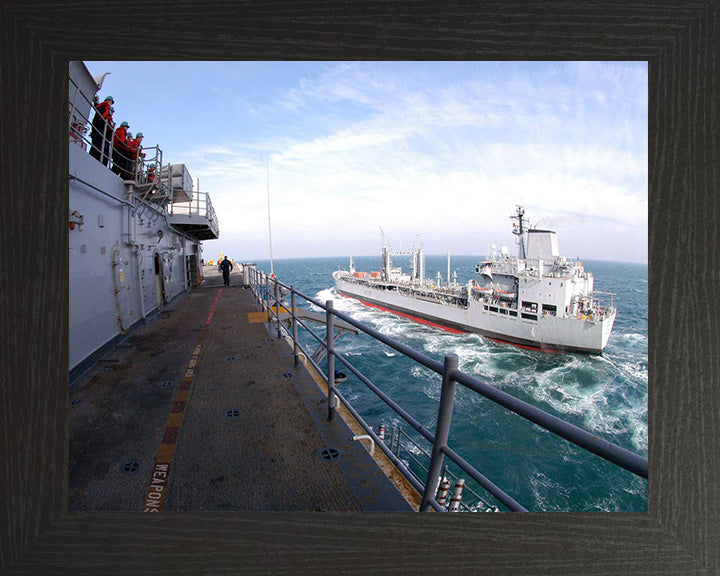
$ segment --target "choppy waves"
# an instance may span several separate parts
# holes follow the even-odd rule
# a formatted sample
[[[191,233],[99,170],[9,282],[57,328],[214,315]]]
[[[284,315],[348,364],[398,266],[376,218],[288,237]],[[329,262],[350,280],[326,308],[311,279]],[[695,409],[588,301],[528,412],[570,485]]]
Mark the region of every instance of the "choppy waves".
[[[452,334],[365,305],[354,299],[339,296],[334,289],[325,287],[317,290],[316,297],[321,302],[331,299],[336,309],[409,346],[438,360],[450,352],[458,355],[460,369],[521,399],[614,442],[644,455],[648,453],[648,349],[646,301],[627,302],[629,292],[642,299],[644,290],[624,292],[628,309],[616,323],[609,345],[602,356],[575,354],[548,354],[497,343],[474,334]],[[528,504],[531,509],[556,510],[578,509],[616,511],[647,504],[647,482],[635,477],[608,485],[607,472],[586,472],[596,466],[594,456],[565,442],[557,444],[542,457],[534,453],[540,441],[554,436],[518,419],[473,392],[458,387],[453,423],[464,435],[459,451],[489,456],[495,448],[507,459],[517,458],[515,474],[524,474],[533,502]],[[429,427],[433,428],[440,394],[440,376],[390,348],[363,335],[359,337],[345,336],[338,342],[338,351]],[[578,471],[596,479],[592,489],[575,486],[567,488]],[[368,409],[373,415],[390,414],[389,420],[396,420],[396,415],[376,401],[368,401]],[[350,377],[344,386],[353,387],[352,397],[362,401],[363,394]],[[556,459],[565,469],[556,468],[546,469],[547,460]],[[554,477],[553,472],[561,474],[560,480]]]
[[[561,417],[572,417],[573,422],[589,430],[615,441],[628,438],[633,449],[647,454],[647,392],[648,370],[646,356],[641,355],[647,348],[647,336],[640,333],[618,334],[617,354],[607,353],[603,356],[568,354],[558,355],[526,350],[506,344],[499,344],[474,334],[452,334],[364,305],[357,300],[338,296],[333,289],[324,289],[316,295],[320,301],[333,300],[333,306],[381,332],[437,359],[450,352],[459,354],[459,369]],[[436,374],[416,364],[411,370],[412,378],[421,382],[438,380]],[[439,388],[428,384],[421,388],[429,400],[439,400]],[[381,345],[381,354],[388,358],[396,356],[396,352]],[[349,349],[347,355],[360,354]]]

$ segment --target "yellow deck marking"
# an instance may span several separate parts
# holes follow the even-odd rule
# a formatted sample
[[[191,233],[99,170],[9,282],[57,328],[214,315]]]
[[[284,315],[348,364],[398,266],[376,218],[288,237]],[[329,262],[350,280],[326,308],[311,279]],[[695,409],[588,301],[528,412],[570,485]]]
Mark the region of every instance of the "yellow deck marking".
[[[268,322],[268,312],[251,312],[247,314],[249,323],[257,323]],[[280,311],[281,314],[290,312],[290,310],[286,308],[281,306]],[[276,307],[272,306],[270,309],[274,315]],[[296,313],[300,309],[294,308]]]
[[[157,453],[153,470],[151,482],[146,492],[143,508],[144,512],[158,512],[163,510],[166,491],[168,484],[170,464],[172,463],[177,445],[180,430],[190,393],[195,371],[202,349],[202,344],[206,336],[217,306],[222,290],[218,290],[198,342],[195,347],[182,381],[174,399],[171,412],[168,417],[164,436]]]
[[[176,448],[176,444],[161,444],[158,451],[156,459],[162,462],[171,462]]]
[[[290,310],[286,308],[281,306],[280,308],[280,312],[281,314],[290,312]],[[274,306],[270,308],[274,314],[276,310],[276,307]],[[297,314],[298,309],[296,307],[295,311]]]
[[[169,417],[168,419],[167,426],[178,427],[181,425],[183,419],[184,413],[172,413]]]

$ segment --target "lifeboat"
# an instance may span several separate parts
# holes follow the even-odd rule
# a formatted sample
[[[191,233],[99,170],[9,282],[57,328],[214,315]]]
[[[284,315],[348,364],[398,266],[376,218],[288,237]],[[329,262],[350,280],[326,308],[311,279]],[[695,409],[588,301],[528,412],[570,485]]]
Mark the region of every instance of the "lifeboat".
[[[514,291],[507,291],[499,289],[495,289],[495,297],[500,300],[507,301],[514,301],[517,297],[517,293]]]

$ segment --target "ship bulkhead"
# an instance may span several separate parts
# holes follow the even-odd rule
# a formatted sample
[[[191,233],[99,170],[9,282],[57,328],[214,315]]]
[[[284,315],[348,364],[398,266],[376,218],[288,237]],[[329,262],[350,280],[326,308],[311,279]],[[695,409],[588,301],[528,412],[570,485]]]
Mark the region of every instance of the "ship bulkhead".
[[[70,172],[79,178],[69,182],[71,221],[75,223],[69,234],[70,369],[101,347],[129,330],[132,326],[160,308],[197,281],[200,247],[198,242],[178,233],[170,227],[167,217],[162,208],[130,202],[127,187],[117,176],[78,147],[70,145]]]
[[[201,239],[216,238],[219,230],[209,199],[205,198],[205,217],[179,215],[173,207],[187,207],[190,191],[186,182],[177,188],[172,165],[162,166],[167,180],[158,182],[157,191],[164,190],[161,201],[148,198],[148,187],[135,180],[123,180],[89,153],[90,139],[73,138],[71,133],[69,149],[69,370],[72,371],[114,345],[134,326],[162,308],[175,297],[201,282]],[[70,117],[74,127],[91,120],[92,99],[97,87],[83,62],[70,62]]]

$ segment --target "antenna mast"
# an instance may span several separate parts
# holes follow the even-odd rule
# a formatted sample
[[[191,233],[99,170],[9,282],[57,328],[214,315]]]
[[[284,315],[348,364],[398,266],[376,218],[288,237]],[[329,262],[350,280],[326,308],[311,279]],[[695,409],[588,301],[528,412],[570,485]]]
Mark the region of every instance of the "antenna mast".
[[[526,259],[524,235],[526,231],[524,225],[527,223],[524,219],[524,207],[519,205],[516,208],[516,214],[510,218],[519,222],[513,225],[513,234],[518,236],[519,252],[519,258],[522,260]]]
[[[271,275],[274,279],[273,255],[272,248],[271,218],[270,211],[270,197],[269,174],[269,155],[266,160],[267,180],[267,190],[268,212],[268,219],[269,241],[269,246]]]

